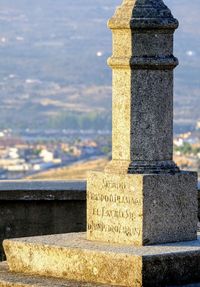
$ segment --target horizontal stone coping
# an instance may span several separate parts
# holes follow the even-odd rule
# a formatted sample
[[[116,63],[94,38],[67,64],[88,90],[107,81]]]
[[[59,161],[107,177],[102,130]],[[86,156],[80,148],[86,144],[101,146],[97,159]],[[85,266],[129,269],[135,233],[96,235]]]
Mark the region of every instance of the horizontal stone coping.
[[[11,201],[19,200],[22,201],[31,201],[35,200],[37,201],[46,200],[50,201],[57,200],[86,200],[86,181],[30,181],[28,180],[24,181],[18,180],[14,181],[10,180],[11,181],[0,181],[0,200]]]
[[[19,200],[22,201],[35,201],[46,200],[50,201],[57,200],[77,200],[86,201],[86,181],[31,181],[27,180],[25,181],[17,180],[15,181],[9,180],[7,181],[0,181],[0,200],[11,201]],[[199,193],[199,199],[200,197],[200,181],[198,185]]]

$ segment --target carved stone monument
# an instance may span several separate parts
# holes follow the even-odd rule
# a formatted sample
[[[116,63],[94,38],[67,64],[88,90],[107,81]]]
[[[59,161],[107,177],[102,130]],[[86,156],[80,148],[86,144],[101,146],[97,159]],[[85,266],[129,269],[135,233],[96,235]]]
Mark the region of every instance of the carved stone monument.
[[[33,275],[42,275],[77,281],[136,287],[147,286],[165,286],[174,284],[191,283],[200,280],[200,241],[197,237],[197,173],[180,171],[173,160],[173,70],[179,62],[173,55],[173,34],[178,24],[162,0],[124,0],[108,24],[113,33],[113,55],[108,61],[113,71],[113,153],[112,160],[106,167],[104,172],[91,172],[88,177],[87,198],[87,233],[44,236],[40,237],[6,240],[4,244],[8,266],[11,271]],[[4,282],[4,287],[12,286],[5,283],[0,275],[0,283]],[[34,286],[31,278],[30,285],[24,286]],[[55,286],[63,286],[63,282]]]
[[[88,195],[87,199],[88,213],[87,219],[88,225],[87,236],[88,240],[96,240],[115,243],[132,244],[136,246],[188,240],[195,240],[197,236],[197,179],[195,173],[187,172],[181,172],[173,161],[173,70],[179,62],[173,55],[173,34],[179,23],[172,15],[169,9],[159,0],[124,0],[122,5],[117,10],[113,18],[111,18],[108,24],[113,33],[113,56],[107,61],[113,71],[113,130],[112,137],[113,145],[112,160],[108,165],[103,173],[95,172],[90,174],[88,182]]]

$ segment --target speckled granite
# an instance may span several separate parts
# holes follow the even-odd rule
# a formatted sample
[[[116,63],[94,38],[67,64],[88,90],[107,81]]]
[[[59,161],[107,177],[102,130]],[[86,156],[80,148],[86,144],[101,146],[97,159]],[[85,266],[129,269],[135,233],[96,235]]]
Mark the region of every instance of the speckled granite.
[[[113,37],[113,54],[108,60],[108,64],[112,68],[113,74],[113,130],[112,137],[113,147],[112,160],[106,168],[106,171],[116,171],[116,173],[129,173],[149,173],[178,172],[179,170],[173,161],[173,69],[178,65],[178,61],[173,55],[173,35],[174,31],[178,26],[178,21],[172,16],[171,12],[161,0],[124,0],[122,4],[116,11],[114,16],[109,20],[108,25],[112,31]]]
[[[91,172],[88,177],[87,186],[87,205],[88,239],[116,243],[140,245],[177,241],[192,240],[196,238],[197,228],[197,175],[193,173],[182,173],[173,160],[173,70],[179,62],[173,55],[173,38],[174,30],[178,27],[178,23],[162,0],[125,0],[108,23],[113,35],[113,55],[107,60],[113,72],[113,102],[112,159],[106,167],[104,173]],[[117,197],[128,200],[123,202],[115,200]]]
[[[128,252],[128,248],[118,246],[118,247],[87,241],[85,235],[78,233],[76,234],[72,234],[49,236],[43,236],[39,237],[15,240],[8,240],[4,241],[4,248],[7,258],[8,265],[11,271],[38,275],[55,277],[83,282],[89,282],[119,285],[127,286],[131,286],[132,282],[141,282],[142,261],[140,256],[133,256]],[[133,286],[141,286],[137,284]]]
[[[11,272],[9,270],[6,262],[2,262],[4,263],[0,263],[0,287],[51,287],[49,286],[56,287],[81,287],[79,286],[86,287],[110,287],[110,285],[94,284],[86,282],[84,283],[85,282],[68,281],[64,279],[58,279],[50,277],[48,278],[44,276],[34,276],[30,275]]]
[[[158,30],[175,29],[178,27],[178,21],[172,16],[171,12],[167,6],[166,6],[162,0],[123,0],[122,4],[116,11],[114,16],[110,19],[109,24],[110,29],[128,29],[130,28],[135,31],[140,30],[146,30],[146,29],[150,30],[154,29]]]
[[[0,287],[51,287],[49,286],[56,287],[106,287],[117,286],[115,285],[109,285],[99,284],[84,282],[70,281],[63,279],[58,279],[50,277],[41,276],[24,274],[11,272],[8,269],[7,263],[6,262],[2,262],[1,264],[0,262]],[[193,283],[195,284],[179,285],[168,285],[170,286],[163,285],[166,287],[200,287],[200,283]]]
[[[188,172],[183,172],[172,174],[118,174],[102,172],[91,172],[88,178],[87,189],[87,238],[90,240],[96,240],[105,242],[127,244],[133,244],[136,246],[188,240],[195,240],[197,235],[197,213],[198,209],[197,198],[197,183],[196,173]]]
[[[27,274],[32,274],[44,276],[55,277],[83,282],[92,282],[117,285],[137,287],[148,286],[162,286],[191,283],[200,281],[200,274],[199,270],[200,260],[200,240],[185,242],[167,244],[152,246],[137,247],[88,241],[84,233],[79,234],[66,234],[7,240],[4,243],[5,250],[7,255],[7,261],[11,271]],[[0,283],[2,281],[0,272]]]

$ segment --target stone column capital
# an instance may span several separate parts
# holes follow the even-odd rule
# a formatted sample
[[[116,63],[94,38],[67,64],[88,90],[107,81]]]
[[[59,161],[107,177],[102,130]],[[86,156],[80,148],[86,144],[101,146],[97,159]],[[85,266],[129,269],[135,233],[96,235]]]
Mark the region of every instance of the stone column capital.
[[[178,22],[173,16],[170,10],[164,3],[162,0],[124,0],[121,6],[119,6],[114,15],[108,22],[108,27],[111,29],[130,29],[134,30],[141,29],[171,29],[175,30],[178,26]]]

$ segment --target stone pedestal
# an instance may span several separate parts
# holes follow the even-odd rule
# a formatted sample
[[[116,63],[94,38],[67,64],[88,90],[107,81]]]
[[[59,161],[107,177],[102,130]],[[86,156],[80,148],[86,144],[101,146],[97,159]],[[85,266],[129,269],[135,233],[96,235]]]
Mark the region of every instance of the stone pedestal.
[[[117,243],[138,246],[180,241],[193,240],[197,239],[197,210],[198,212],[197,200],[196,173],[186,172],[182,172],[174,174],[155,174],[151,175],[143,174],[113,174],[98,172],[92,172],[88,178],[87,197],[87,239],[92,240],[113,243]]]
[[[178,25],[178,21],[172,16],[171,12],[161,0],[124,0],[122,4],[116,11],[115,15],[109,20],[108,25],[113,34],[113,55],[109,58],[108,62],[113,72],[113,124],[112,139],[113,145],[112,160],[106,167],[103,173],[91,173],[88,178],[87,197],[87,239],[113,243],[128,244],[139,246],[180,241],[195,240],[197,235],[197,177],[196,173],[181,172],[173,160],[173,70],[179,62],[173,55],[173,34]]]

